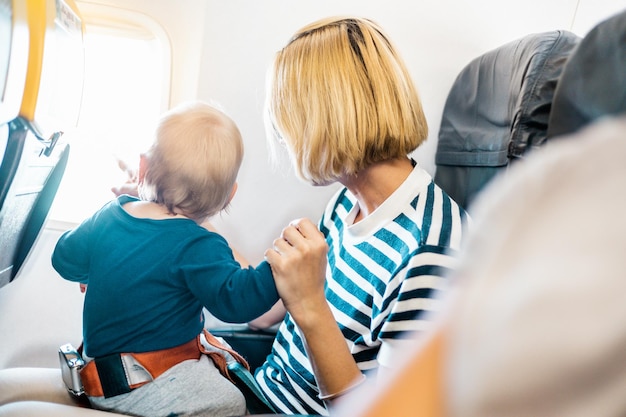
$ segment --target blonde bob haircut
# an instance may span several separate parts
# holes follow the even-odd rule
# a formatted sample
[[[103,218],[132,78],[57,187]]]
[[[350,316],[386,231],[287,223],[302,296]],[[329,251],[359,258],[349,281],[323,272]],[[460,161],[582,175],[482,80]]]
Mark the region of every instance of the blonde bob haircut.
[[[148,152],[144,154],[147,164],[143,181],[139,188],[139,194],[142,199],[165,205],[171,214],[181,214],[200,222],[224,209],[229,203],[243,157],[243,141],[239,130],[233,120],[216,108],[204,102],[191,102],[179,106],[164,114],[158,124],[155,134],[155,140]]]
[[[328,184],[342,177],[355,175],[361,170],[375,163],[406,156],[417,148],[427,137],[428,129],[418,94],[405,65],[392,44],[377,24],[370,20],[357,18],[326,18],[302,28],[276,56],[268,77],[268,88],[266,106],[266,122],[270,134],[286,145],[299,177],[314,184]],[[276,157],[276,140],[269,140],[270,147]]]

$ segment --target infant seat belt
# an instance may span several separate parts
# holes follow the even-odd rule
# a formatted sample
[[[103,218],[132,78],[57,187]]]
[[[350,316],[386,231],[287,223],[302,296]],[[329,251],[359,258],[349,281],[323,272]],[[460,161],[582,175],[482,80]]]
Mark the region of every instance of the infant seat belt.
[[[222,375],[229,379],[232,383],[236,384],[235,380],[230,375],[228,368],[228,362],[225,355],[221,353],[207,349],[202,345],[200,336],[198,336],[197,341],[200,352],[209,356]],[[203,333],[208,344],[219,350],[229,353],[234,359],[245,367],[249,372],[250,370],[249,363],[238,353],[232,349],[223,345],[217,338],[204,328]]]
[[[89,396],[108,398],[129,392],[155,379],[167,370],[180,362],[191,359],[198,360],[202,354],[208,355],[220,372],[224,376],[234,383],[227,369],[228,361],[221,351],[229,353],[237,361],[249,370],[249,366],[243,357],[233,350],[225,346],[205,329],[203,333],[197,337],[182,345],[172,348],[149,352],[113,354],[93,359],[80,371],[80,375],[85,393]],[[200,339],[202,334],[209,345],[216,349],[215,351],[204,347]]]

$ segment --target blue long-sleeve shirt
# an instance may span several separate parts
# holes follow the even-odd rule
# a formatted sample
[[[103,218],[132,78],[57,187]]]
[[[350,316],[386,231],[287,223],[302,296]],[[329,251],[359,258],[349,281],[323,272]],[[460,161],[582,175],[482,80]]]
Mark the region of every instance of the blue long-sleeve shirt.
[[[122,208],[125,203],[136,200],[129,196],[122,196],[108,204],[73,230],[65,232],[58,241],[52,256],[53,267],[67,280],[88,284],[83,311],[83,340],[85,352],[88,356],[97,357],[113,353],[152,351],[176,346],[191,340],[201,332],[205,321],[202,312],[204,306],[218,319],[229,322],[246,322],[264,313],[279,299],[269,265],[265,261],[255,268],[242,268],[235,259],[225,239],[218,234],[209,231],[188,219],[151,220],[133,217]]]

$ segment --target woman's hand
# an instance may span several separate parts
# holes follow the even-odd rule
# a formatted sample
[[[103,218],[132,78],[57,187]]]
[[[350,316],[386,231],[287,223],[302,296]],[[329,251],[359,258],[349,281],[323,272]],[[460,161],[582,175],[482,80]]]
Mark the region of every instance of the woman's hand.
[[[274,247],[265,251],[265,256],[272,268],[277,288],[285,307],[299,328],[304,339],[306,349],[322,398],[330,404],[338,397],[360,384],[364,379],[349,350],[345,339],[338,326],[326,299],[324,289],[328,247],[324,238],[315,225],[306,218],[293,222],[283,230],[281,237],[274,241]]]
[[[324,291],[326,260],[328,248],[324,237],[309,219],[300,219],[290,223],[282,232],[280,237],[273,241],[273,247],[265,252],[265,258],[271,266],[278,292],[286,308],[301,328],[306,326],[308,319],[314,320],[315,312],[320,311],[320,307],[327,308]]]

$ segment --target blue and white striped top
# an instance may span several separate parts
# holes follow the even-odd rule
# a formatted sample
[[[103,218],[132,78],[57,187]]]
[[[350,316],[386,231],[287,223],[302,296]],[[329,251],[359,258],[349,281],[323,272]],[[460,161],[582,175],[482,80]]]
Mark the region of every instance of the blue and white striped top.
[[[437,292],[445,288],[447,274],[454,265],[466,227],[467,214],[438,187],[427,172],[417,165],[404,183],[376,210],[358,223],[352,223],[358,211],[357,201],[347,189],[343,188],[331,199],[320,222],[320,230],[325,236],[329,246],[326,288],[326,297],[356,362],[361,370],[369,375],[380,366],[394,367],[394,359],[389,353],[395,343],[409,332],[424,331],[428,326],[428,313],[437,309]],[[269,400],[283,413],[310,414],[328,414],[323,402],[316,397],[319,393],[299,330],[288,314],[280,327],[270,355],[264,365],[256,371],[256,379]]]

